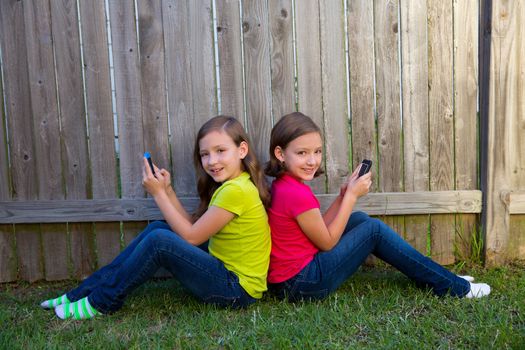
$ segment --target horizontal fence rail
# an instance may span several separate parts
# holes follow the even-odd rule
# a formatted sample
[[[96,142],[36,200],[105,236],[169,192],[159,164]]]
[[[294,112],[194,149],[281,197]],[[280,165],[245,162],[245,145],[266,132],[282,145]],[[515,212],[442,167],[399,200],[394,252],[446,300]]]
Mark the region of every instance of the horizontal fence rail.
[[[0,202],[0,224],[37,223],[88,222],[163,220],[162,214],[152,199],[115,199],[110,200],[27,201],[19,202]],[[359,199],[354,209],[364,211],[371,215],[397,215],[430,214],[481,213],[481,191],[445,191],[401,193],[371,193]],[[335,194],[317,195],[323,211],[337,198]],[[179,198],[184,207],[190,212],[197,208],[198,198],[187,198]]]

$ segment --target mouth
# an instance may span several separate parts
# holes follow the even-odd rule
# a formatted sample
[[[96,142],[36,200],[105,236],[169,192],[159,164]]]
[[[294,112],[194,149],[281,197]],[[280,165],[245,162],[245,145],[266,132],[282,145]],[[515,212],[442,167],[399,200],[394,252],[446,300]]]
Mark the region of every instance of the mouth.
[[[315,173],[316,169],[314,168],[303,168],[303,170],[306,174],[313,175]]]
[[[208,170],[210,174],[210,175],[215,176],[219,175],[219,173],[225,168],[215,168],[213,169],[208,169]]]

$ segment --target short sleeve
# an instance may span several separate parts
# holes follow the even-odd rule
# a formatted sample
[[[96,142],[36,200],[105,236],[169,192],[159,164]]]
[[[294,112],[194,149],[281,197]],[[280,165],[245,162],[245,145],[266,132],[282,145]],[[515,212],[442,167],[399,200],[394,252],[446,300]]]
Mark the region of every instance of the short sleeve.
[[[290,213],[294,218],[301,214],[309,210],[316,208],[320,208],[319,202],[311,190],[301,189],[300,191],[296,191],[292,194],[286,195],[287,206]]]
[[[243,213],[244,209],[244,204],[243,199],[244,193],[242,189],[238,184],[232,183],[227,183],[217,190],[217,192],[212,199],[209,205],[219,207],[226,210],[231,212],[239,216]]]

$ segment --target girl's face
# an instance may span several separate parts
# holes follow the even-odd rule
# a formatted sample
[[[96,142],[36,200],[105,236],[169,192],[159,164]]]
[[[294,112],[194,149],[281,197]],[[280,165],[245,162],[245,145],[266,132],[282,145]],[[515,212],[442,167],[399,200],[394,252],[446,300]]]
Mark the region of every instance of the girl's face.
[[[298,137],[292,141],[283,149],[280,147],[276,147],[274,151],[275,155],[279,161],[284,162],[285,168],[288,173],[300,181],[309,181],[313,179],[316,172],[320,167],[322,159],[322,142],[320,134],[316,132],[312,132]]]
[[[199,144],[199,151],[201,159],[201,163],[206,173],[212,177],[215,182],[220,183],[236,178],[242,173],[242,161],[248,152],[248,144],[243,141],[238,147],[229,135],[222,131],[212,131],[200,139]]]

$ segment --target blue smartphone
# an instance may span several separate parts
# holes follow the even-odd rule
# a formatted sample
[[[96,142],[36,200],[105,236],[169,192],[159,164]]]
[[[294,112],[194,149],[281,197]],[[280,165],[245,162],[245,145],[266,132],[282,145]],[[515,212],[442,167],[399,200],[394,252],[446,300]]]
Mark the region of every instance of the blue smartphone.
[[[144,156],[147,160],[151,170],[152,173],[155,177],[155,171],[152,163],[151,156],[149,152],[145,152],[144,155]]]

